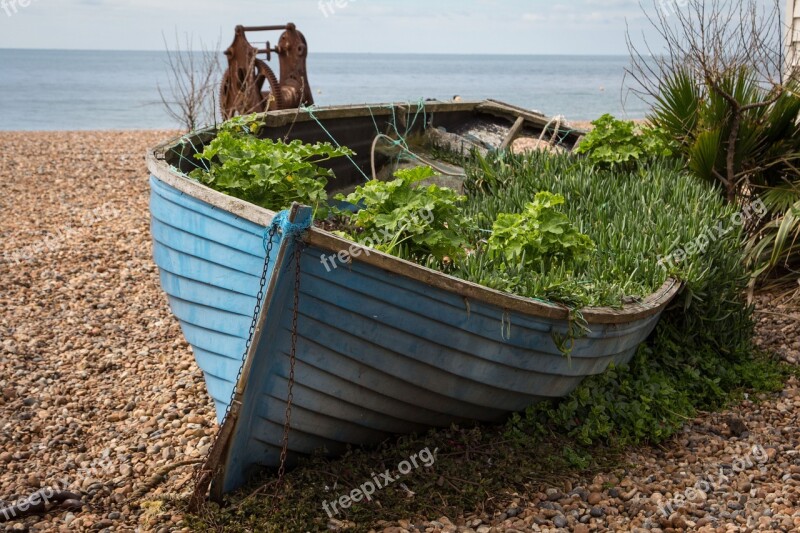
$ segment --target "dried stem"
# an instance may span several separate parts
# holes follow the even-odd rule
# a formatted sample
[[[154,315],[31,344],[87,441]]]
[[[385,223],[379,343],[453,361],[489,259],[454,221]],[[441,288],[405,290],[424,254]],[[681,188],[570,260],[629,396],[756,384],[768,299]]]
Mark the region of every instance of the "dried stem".
[[[209,49],[201,45],[201,51],[194,51],[192,38],[186,35],[182,44],[177,32],[175,38],[175,48],[171,50],[164,36],[164,43],[167,53],[167,68],[169,75],[168,86],[165,90],[159,85],[158,90],[161,101],[168,115],[190,131],[207,124],[217,122],[217,108],[216,97],[220,74],[219,43],[213,48]]]

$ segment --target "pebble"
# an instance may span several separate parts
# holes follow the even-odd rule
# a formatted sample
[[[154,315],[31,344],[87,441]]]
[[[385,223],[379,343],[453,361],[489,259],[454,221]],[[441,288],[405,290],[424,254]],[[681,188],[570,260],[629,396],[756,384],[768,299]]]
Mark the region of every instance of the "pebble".
[[[0,432],[0,498],[23,497],[42,487],[62,486],[81,495],[84,501],[66,500],[50,513],[1,525],[1,530],[82,531],[97,528],[121,531],[175,529],[175,522],[159,523],[159,517],[142,519],[143,510],[125,504],[128,495],[160,468],[185,458],[182,449],[197,448],[204,434],[187,433],[191,426],[214,429],[216,417],[201,374],[160,289],[158,275],[152,260],[148,206],[149,188],[144,158],[146,149],[176,134],[162,131],[0,133],[0,183],[4,184],[0,207],[6,214],[13,204],[14,216],[0,216],[0,418],[7,429]],[[192,466],[175,470],[158,490],[176,493]],[[167,426],[159,417],[165,412],[180,413],[178,428]],[[152,439],[143,436],[144,426],[139,417],[154,421],[153,429],[162,431]],[[178,454],[147,453],[148,446],[181,450]]]
[[[465,515],[466,524],[477,518],[482,519],[483,533],[505,533],[511,530],[528,531],[544,531],[567,530],[582,533],[594,531],[646,531],[668,533],[683,531],[710,533],[765,531],[800,531],[800,481],[793,476],[800,476],[800,434],[796,419],[800,401],[800,381],[792,376],[780,395],[764,395],[758,403],[747,399],[723,412],[701,414],[673,438],[655,448],[632,448],[621,463],[635,465],[601,473],[593,478],[572,480],[573,489],[565,495],[553,487],[542,493],[531,492],[521,498],[515,518],[508,517],[508,510],[490,520],[482,515]],[[737,438],[729,426],[737,424],[736,420],[746,420],[747,430]],[[800,320],[782,333],[800,337]],[[759,330],[760,336],[774,334],[774,330]],[[437,531],[424,522],[422,531]],[[457,533],[469,533],[467,526],[456,529]],[[699,489],[701,480],[706,483],[707,493]],[[510,520],[521,520],[526,526],[518,526]],[[734,465],[742,471],[734,472]]]

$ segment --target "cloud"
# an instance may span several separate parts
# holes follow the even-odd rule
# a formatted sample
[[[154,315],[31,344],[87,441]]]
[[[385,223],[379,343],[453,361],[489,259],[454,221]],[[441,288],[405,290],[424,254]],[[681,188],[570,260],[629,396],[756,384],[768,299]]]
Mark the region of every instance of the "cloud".
[[[292,21],[298,24],[315,51],[338,52],[549,54],[625,54],[625,23],[642,17],[637,0],[421,0],[352,0],[327,18],[319,9],[319,0],[269,0],[266,11],[264,0],[238,0],[231,2],[210,0],[47,0],[47,9],[43,0],[13,18],[13,25],[0,16],[0,48],[51,48],[163,50],[162,35],[191,34],[197,42],[228,41],[236,24],[268,24]]]
[[[623,28],[625,21],[633,21],[643,19],[644,15],[639,7],[637,0],[585,0],[584,4],[556,4],[550,7],[548,11],[542,10],[535,12],[525,12],[522,16],[523,21],[534,24],[566,26],[619,25]],[[588,6],[602,6],[607,9],[593,9]]]

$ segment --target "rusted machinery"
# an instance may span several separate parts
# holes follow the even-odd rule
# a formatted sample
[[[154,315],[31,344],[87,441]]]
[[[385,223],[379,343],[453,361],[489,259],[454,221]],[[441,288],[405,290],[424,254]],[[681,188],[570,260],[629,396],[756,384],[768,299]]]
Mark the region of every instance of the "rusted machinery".
[[[313,104],[313,98],[307,77],[306,62],[308,51],[306,39],[292,22],[284,26],[267,26],[247,27],[239,25],[235,29],[235,36],[232,44],[225,52],[228,62],[228,67],[223,78],[220,91],[220,108],[224,119],[239,115],[270,110],[286,109]],[[248,41],[246,32],[277,31],[283,30],[277,45],[273,48],[267,40],[264,48],[257,48]],[[272,57],[273,53],[277,54],[280,67],[280,82],[267,63]],[[265,82],[270,90],[264,90]],[[259,58],[262,53],[266,60]]]

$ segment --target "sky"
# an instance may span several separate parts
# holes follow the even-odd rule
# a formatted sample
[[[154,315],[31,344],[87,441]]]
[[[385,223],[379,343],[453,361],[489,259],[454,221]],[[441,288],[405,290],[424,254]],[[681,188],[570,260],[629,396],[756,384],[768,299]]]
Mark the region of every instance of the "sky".
[[[232,38],[235,25],[268,25],[295,22],[308,39],[310,52],[518,54],[626,54],[625,33],[627,24],[634,33],[648,32],[646,19],[637,0],[229,0],[224,2],[217,0],[0,0],[0,48],[135,50],[164,50],[164,35],[170,43],[190,37],[196,49],[200,45],[225,48]],[[656,0],[662,5],[679,5],[682,0]],[[650,0],[643,0],[650,12],[657,9]],[[276,34],[263,34],[265,39],[278,40]]]

